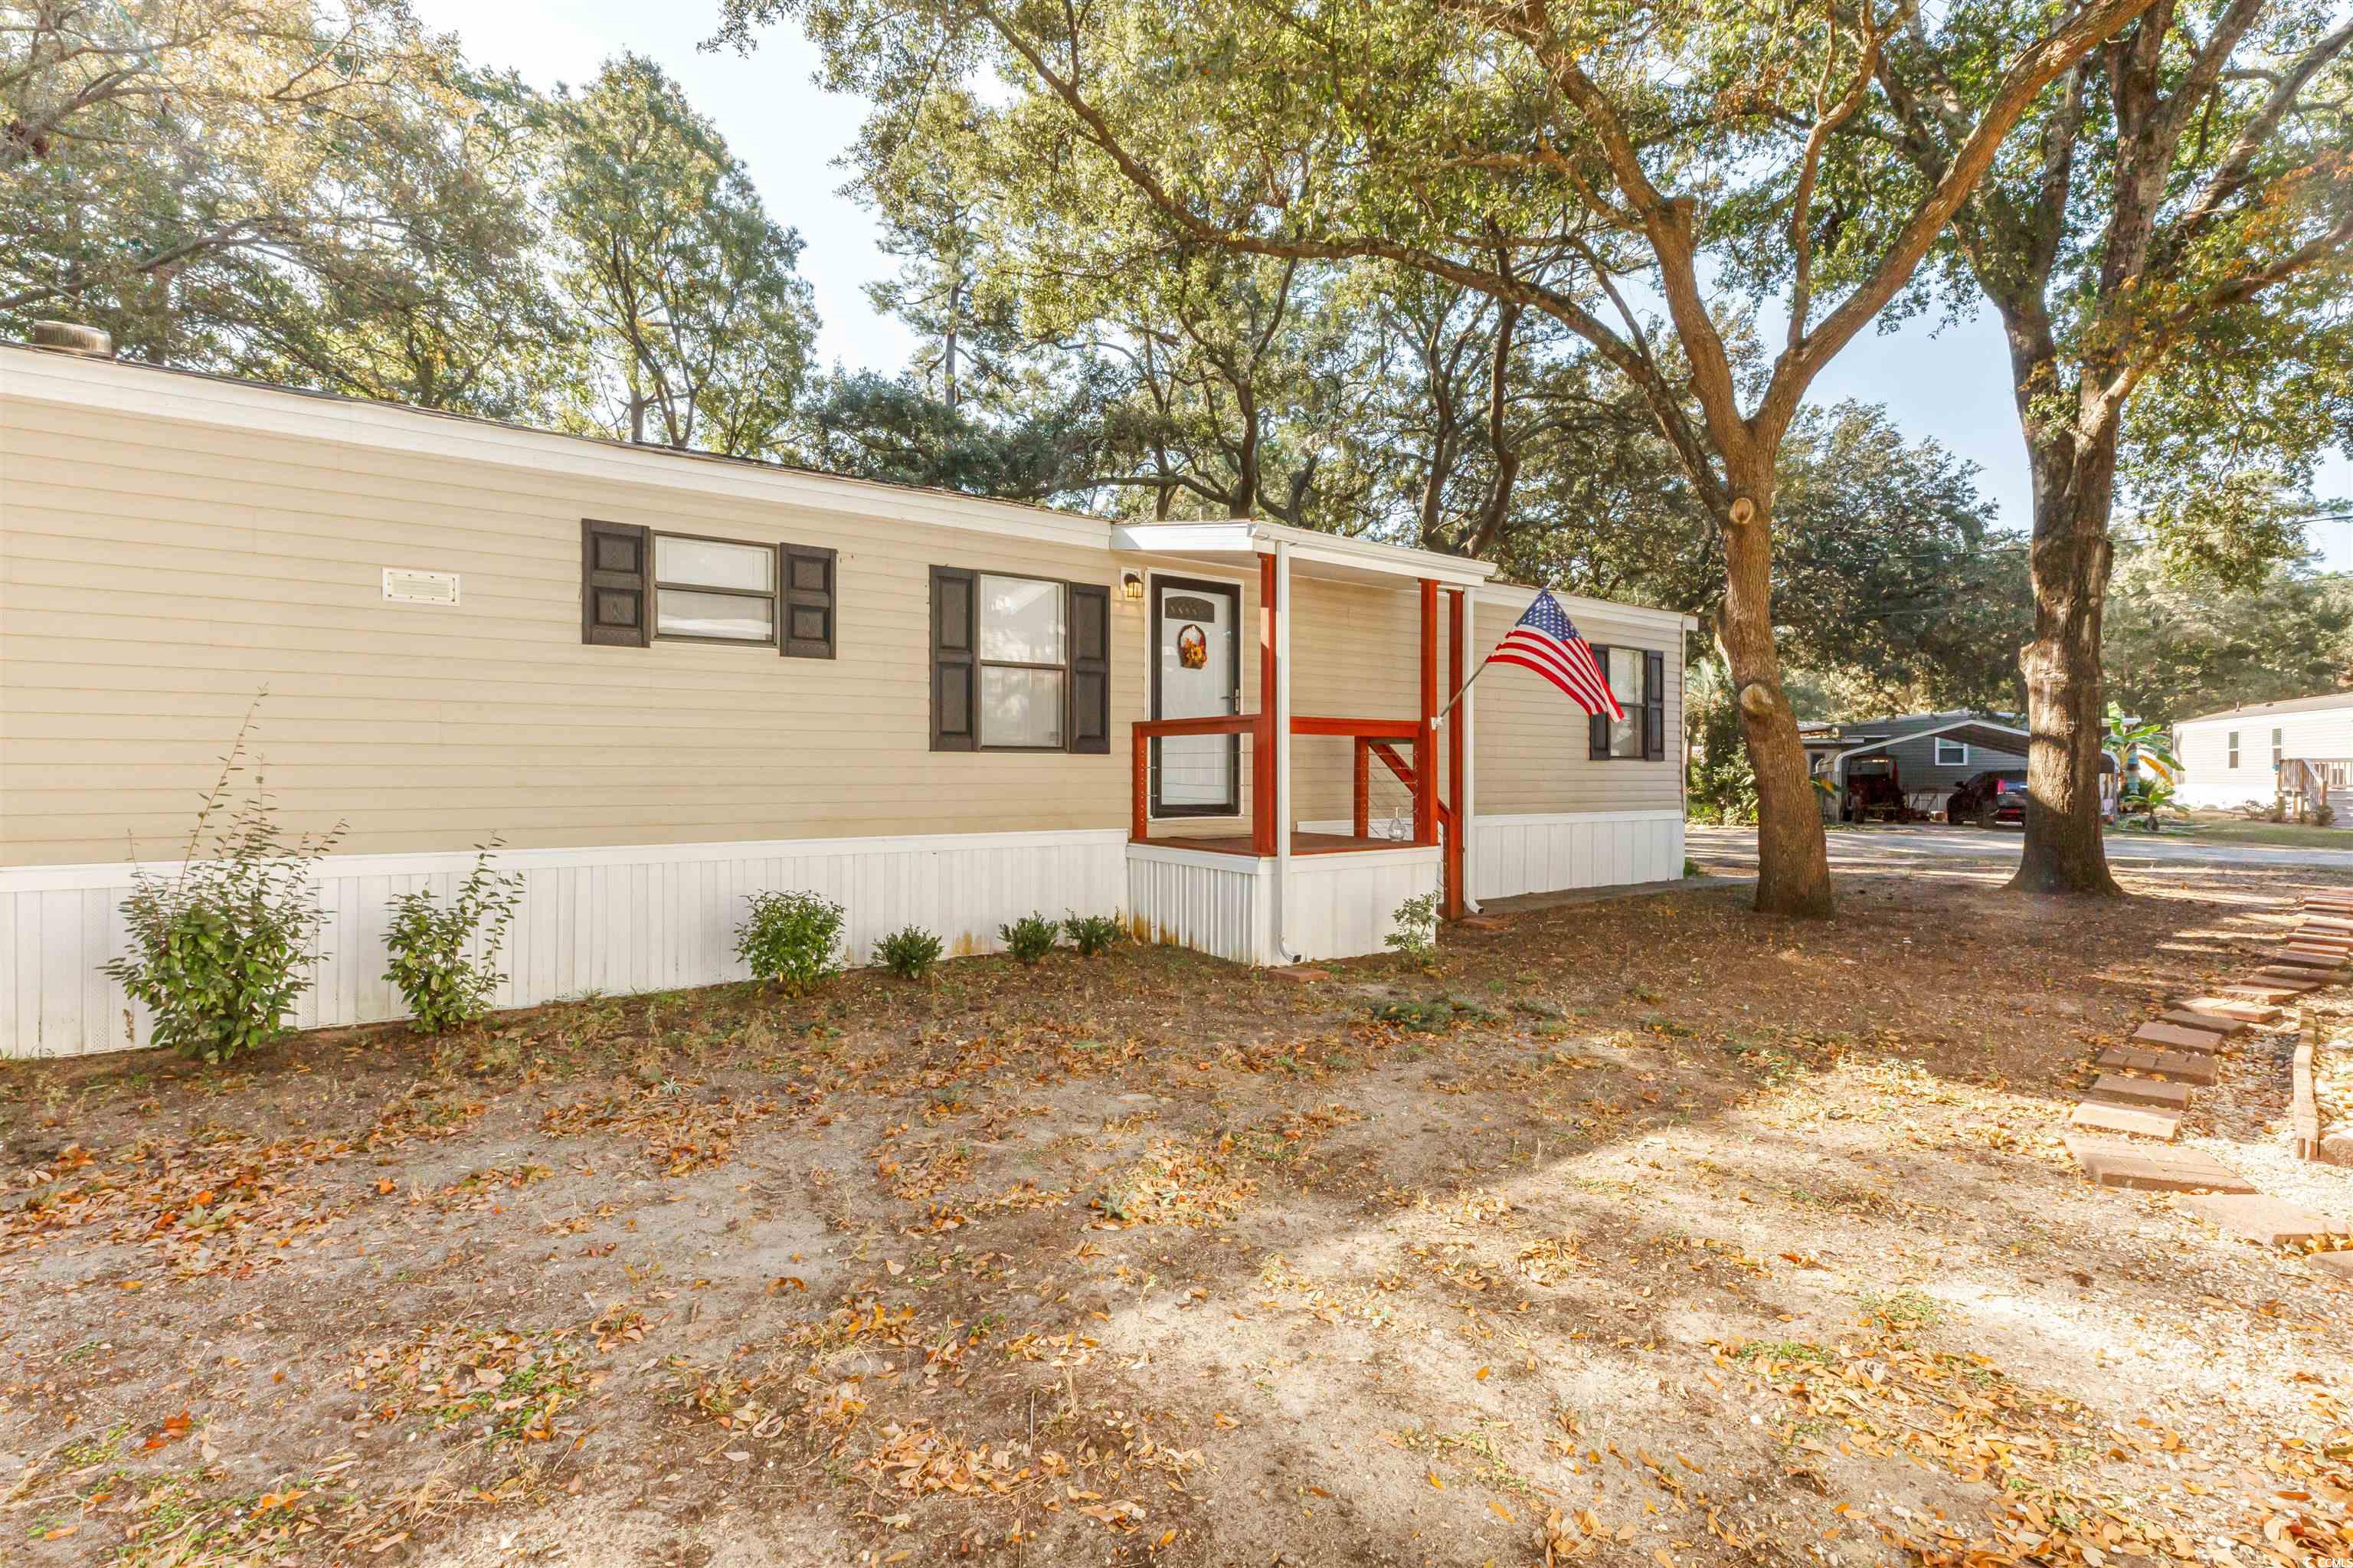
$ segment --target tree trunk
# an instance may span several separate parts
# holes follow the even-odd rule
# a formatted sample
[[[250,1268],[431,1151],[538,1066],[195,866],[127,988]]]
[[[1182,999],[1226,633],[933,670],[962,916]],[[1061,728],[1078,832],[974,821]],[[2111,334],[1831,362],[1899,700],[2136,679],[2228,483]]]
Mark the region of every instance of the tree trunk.
[[[2045,438],[2031,453],[2036,492],[2031,577],[2036,604],[2035,638],[2020,652],[2028,693],[2030,740],[2022,863],[2009,886],[2012,891],[2116,896],[2121,894],[2105,861],[2100,803],[2100,777],[2105,726],[2101,645],[2103,612],[2112,561],[2109,527],[2118,438],[2113,418],[2093,421],[2096,434]]]
[[[957,327],[960,317],[962,285],[960,280],[951,282],[948,305],[948,320],[944,333],[944,402],[952,415],[958,408],[957,366],[958,337]]]
[[[1716,635],[1731,675],[1740,723],[1757,782],[1759,876],[1754,907],[1758,913],[1827,918],[1834,907],[1821,815],[1792,708],[1782,688],[1770,605],[1772,463],[1770,453],[1726,462],[1733,493],[1755,509],[1745,519],[1723,521],[1727,591],[1716,617]]]

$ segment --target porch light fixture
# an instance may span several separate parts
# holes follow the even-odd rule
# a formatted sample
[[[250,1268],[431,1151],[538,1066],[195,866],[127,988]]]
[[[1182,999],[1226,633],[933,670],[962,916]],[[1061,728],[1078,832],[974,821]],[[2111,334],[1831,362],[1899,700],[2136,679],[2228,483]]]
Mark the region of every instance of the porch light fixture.
[[[1121,574],[1120,588],[1122,598],[1131,601],[1141,601],[1145,596],[1145,581],[1142,574],[1134,570],[1125,570]]]

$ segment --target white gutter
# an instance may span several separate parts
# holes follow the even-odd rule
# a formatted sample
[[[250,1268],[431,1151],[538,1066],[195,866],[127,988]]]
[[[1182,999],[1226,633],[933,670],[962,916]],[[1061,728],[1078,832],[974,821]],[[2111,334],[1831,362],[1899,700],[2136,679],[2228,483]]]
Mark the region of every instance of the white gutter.
[[[1286,963],[1298,963],[1301,958],[1287,943],[1287,906],[1293,853],[1292,692],[1292,594],[1289,543],[1279,536],[1271,540],[1275,565],[1275,648],[1277,665],[1274,725],[1275,761],[1275,827],[1277,839],[1270,936],[1276,956]]]

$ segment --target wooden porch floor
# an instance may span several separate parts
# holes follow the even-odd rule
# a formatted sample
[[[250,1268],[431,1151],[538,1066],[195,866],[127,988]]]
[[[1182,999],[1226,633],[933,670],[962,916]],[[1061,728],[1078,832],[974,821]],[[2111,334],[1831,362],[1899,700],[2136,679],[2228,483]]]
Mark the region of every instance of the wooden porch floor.
[[[1411,842],[1391,839],[1316,832],[1296,832],[1292,836],[1292,852],[1294,855],[1413,848]],[[1249,855],[1256,853],[1249,834],[1206,836],[1166,836],[1141,841],[1153,846]]]

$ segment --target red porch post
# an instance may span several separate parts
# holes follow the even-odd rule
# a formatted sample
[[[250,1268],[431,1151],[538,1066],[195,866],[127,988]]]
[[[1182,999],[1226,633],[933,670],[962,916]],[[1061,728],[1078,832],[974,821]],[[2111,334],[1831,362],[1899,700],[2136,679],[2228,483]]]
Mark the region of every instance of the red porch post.
[[[1260,553],[1260,699],[1253,735],[1251,831],[1253,853],[1263,857],[1277,853],[1279,831],[1276,773],[1278,738],[1275,728],[1277,716],[1276,562],[1272,553]]]
[[[1419,709],[1415,740],[1414,842],[1419,845],[1437,844],[1435,715],[1437,711],[1437,582],[1419,578]]]
[[[1447,822],[1443,857],[1445,917],[1457,920],[1464,915],[1465,872],[1464,809],[1466,754],[1461,710],[1459,702],[1450,716],[1446,740],[1447,760]],[[1458,588],[1449,590],[1449,662],[1450,694],[1460,694],[1467,672],[1466,641],[1466,591]]]
[[[1149,768],[1150,740],[1139,729],[1132,726],[1132,795],[1131,836],[1134,842],[1143,842],[1148,840]]]
[[[1353,736],[1353,834],[1359,839],[1369,837],[1370,775],[1371,754],[1369,742],[1362,736]]]

